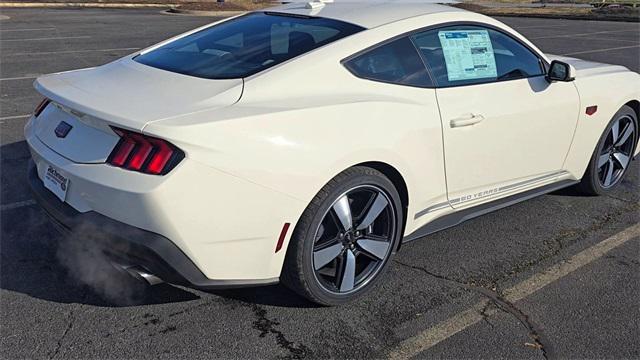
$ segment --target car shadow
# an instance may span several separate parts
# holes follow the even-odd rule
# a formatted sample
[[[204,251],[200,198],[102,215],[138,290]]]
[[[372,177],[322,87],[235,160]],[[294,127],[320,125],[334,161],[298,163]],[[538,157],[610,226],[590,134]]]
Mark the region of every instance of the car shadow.
[[[125,307],[185,302],[197,300],[208,294],[247,303],[284,307],[308,308],[314,305],[281,285],[275,285],[251,288],[200,291],[166,283],[148,286],[112,267],[106,265],[106,259],[95,257],[86,253],[81,253],[77,256],[86,256],[82,263],[68,264],[68,252],[61,258],[61,251],[66,252],[64,236],[58,232],[38,205],[30,205],[3,213],[1,218],[2,228],[0,239],[0,289],[24,294],[39,299],[60,303],[77,303],[102,307]],[[92,264],[91,268],[86,267],[88,263]]]
[[[253,304],[287,308],[317,308],[322,306],[313,303],[302,297],[280,284],[251,288],[244,288],[221,290],[211,290],[206,292],[226,298]]]
[[[80,280],[75,269],[64,264],[58,259],[58,245],[61,237],[49,222],[45,214],[34,205],[3,212],[1,219],[2,231],[0,238],[0,289],[20,293],[43,300],[61,303],[78,303],[103,307],[118,307],[145,304],[163,304],[190,301],[199,299],[198,295],[171,285],[165,284],[142,288],[122,280],[122,275],[114,269],[104,268],[100,269],[101,274],[93,273],[100,282],[96,284]],[[97,264],[101,260],[87,259]],[[114,279],[108,283],[104,283],[104,279]],[[113,295],[122,294],[121,299]]]
[[[139,282],[123,277],[122,271],[106,265],[106,260],[89,252],[79,252],[75,258],[67,254],[75,248],[63,248],[66,237],[58,232],[41,208],[32,202],[26,179],[27,164],[30,156],[25,141],[0,146],[0,168],[3,210],[0,214],[0,289],[23,294],[43,300],[61,303],[79,303],[103,307],[114,307],[176,303],[196,300],[208,294],[250,303],[287,307],[310,307],[314,305],[281,285],[202,292],[165,283],[153,286],[144,286]]]
[[[549,195],[554,196],[575,197],[585,197],[590,195],[584,195],[586,194],[580,192],[575,186],[572,186],[568,187],[549,193]]]

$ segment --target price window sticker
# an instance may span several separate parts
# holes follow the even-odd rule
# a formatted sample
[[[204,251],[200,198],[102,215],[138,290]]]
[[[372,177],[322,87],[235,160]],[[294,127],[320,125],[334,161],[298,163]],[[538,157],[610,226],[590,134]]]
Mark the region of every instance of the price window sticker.
[[[492,78],[497,78],[497,67],[493,47],[487,30],[457,30],[453,31],[440,31],[438,34],[443,51],[447,70],[447,74],[449,82]]]

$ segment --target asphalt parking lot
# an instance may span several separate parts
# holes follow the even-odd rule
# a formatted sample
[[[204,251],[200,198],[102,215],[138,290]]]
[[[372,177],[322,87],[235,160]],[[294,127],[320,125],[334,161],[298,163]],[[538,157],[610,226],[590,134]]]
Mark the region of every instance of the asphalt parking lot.
[[[212,18],[164,15],[151,10],[70,10],[2,9],[2,14],[10,18],[0,20],[0,139],[1,143],[0,357],[5,358],[335,358],[640,358],[640,334],[640,186],[638,161],[627,178],[611,197],[585,198],[568,190],[547,195],[479,218],[404,246],[394,261],[382,285],[359,302],[339,308],[315,307],[281,286],[208,293],[166,285],[153,288],[145,304],[123,307],[102,299],[89,288],[74,281],[56,260],[57,234],[30,197],[25,180],[28,152],[22,132],[28,115],[41,98],[32,88],[33,79],[40,74],[99,65],[188,29],[210,22]],[[620,64],[640,72],[640,27],[635,23],[506,18],[501,19],[522,32],[546,52]]]

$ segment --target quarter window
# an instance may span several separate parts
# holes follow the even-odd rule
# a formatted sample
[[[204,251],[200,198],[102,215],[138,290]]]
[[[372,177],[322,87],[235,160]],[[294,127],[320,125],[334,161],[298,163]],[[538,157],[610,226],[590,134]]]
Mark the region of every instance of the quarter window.
[[[373,49],[346,62],[345,66],[355,75],[362,78],[381,82],[419,87],[431,87],[432,83],[425,66],[416,49],[409,38],[402,38]]]
[[[455,26],[426,31],[413,36],[412,39],[425,59],[438,86],[443,87],[483,83],[519,79],[544,75],[544,69],[541,61],[533,52],[516,40],[507,35],[495,30],[478,26]]]

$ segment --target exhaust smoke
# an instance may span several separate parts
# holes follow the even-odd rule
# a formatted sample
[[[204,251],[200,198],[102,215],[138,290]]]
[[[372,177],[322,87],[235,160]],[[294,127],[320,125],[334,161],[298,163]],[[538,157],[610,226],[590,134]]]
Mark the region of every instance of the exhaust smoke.
[[[103,252],[98,245],[102,239],[94,230],[83,227],[79,227],[70,234],[63,236],[59,243],[56,256],[59,263],[67,269],[69,277],[81,284],[89,287],[98,295],[109,303],[120,306],[134,305],[143,303],[146,297],[149,284],[142,276],[135,276],[124,267],[113,263]]]

